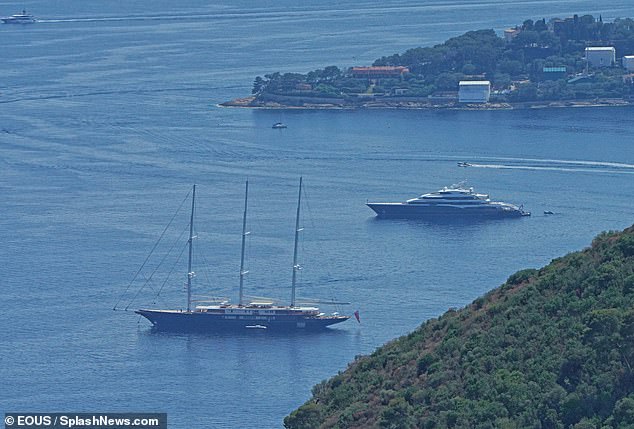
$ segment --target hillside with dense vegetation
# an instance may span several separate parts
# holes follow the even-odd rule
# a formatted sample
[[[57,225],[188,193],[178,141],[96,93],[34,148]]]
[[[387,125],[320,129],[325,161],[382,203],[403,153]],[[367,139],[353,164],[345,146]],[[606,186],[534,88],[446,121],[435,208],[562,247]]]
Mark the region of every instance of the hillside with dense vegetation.
[[[354,73],[354,67],[343,69],[331,66],[305,73],[272,73],[255,79],[252,92],[256,102],[276,101],[294,103],[287,97],[293,97],[297,104],[299,99],[319,99],[321,103],[352,104],[367,101],[368,97],[388,102],[392,99],[405,97],[422,99],[444,97],[448,91],[457,91],[460,80],[489,80],[493,87],[491,102],[526,102],[562,100],[589,100],[597,98],[629,98],[634,96],[634,85],[627,73],[620,65],[590,69],[584,57],[586,46],[610,46],[616,49],[617,64],[624,55],[634,55],[634,20],[627,18],[606,22],[591,15],[576,16],[564,19],[528,20],[512,29],[509,37],[501,37],[492,29],[471,31],[432,47],[420,47],[377,59],[372,66],[405,67],[409,71],[401,76],[385,76],[375,79],[365,79]],[[556,73],[544,72],[554,68],[564,71]]]
[[[634,226],[620,233],[601,233],[588,248],[555,260],[540,270],[529,269],[515,273],[503,285],[458,311],[449,311],[440,317],[426,322],[417,330],[378,349],[372,355],[357,358],[346,371],[314,387],[312,399],[288,416],[284,422],[286,429],[335,428],[488,428],[523,428],[625,429],[634,427],[634,239]]]

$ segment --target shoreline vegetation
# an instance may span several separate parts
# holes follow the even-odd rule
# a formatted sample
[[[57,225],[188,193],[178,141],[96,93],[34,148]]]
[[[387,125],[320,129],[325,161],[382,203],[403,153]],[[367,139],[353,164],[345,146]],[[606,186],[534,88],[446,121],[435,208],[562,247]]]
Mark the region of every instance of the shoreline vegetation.
[[[255,77],[251,96],[220,103],[221,107],[284,109],[441,109],[486,110],[603,106],[630,106],[634,104],[634,20],[617,18],[612,22],[603,22],[602,16],[576,15],[568,18],[529,20],[505,30],[502,38],[492,29],[471,31],[431,47],[419,47],[375,60],[371,66],[354,66],[343,69],[333,65],[306,73],[274,73]],[[463,84],[481,84],[474,99],[463,96]]]
[[[509,428],[554,429],[625,429],[634,427],[634,248],[634,225],[621,232],[600,233],[588,248],[557,258],[541,269],[526,269],[511,275],[505,283],[461,309],[451,309],[441,316],[427,321],[414,331],[382,346],[369,355],[356,357],[345,371],[312,387],[312,398],[284,419],[285,429],[372,428],[412,429],[468,428],[479,429]]]
[[[443,103],[431,102],[425,99],[397,100],[368,100],[364,102],[350,103],[344,102],[324,102],[303,98],[277,101],[273,99],[264,100],[254,96],[236,99],[218,104],[219,107],[236,108],[318,110],[387,109],[411,109],[415,110],[434,109],[459,110],[510,110],[527,109],[583,107],[613,107],[634,106],[634,99],[612,98],[585,100],[572,100],[521,102],[510,103],[506,102],[472,103],[465,103],[451,102]]]

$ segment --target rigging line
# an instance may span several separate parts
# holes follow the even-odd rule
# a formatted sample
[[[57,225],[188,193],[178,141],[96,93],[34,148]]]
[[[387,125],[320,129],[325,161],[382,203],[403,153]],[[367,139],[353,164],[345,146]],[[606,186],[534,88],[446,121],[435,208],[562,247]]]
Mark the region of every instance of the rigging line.
[[[204,277],[206,284],[211,284],[210,277],[207,269],[208,265],[208,263],[204,255],[200,252],[194,254],[194,262],[196,266],[201,266],[200,272]],[[202,260],[202,264],[197,263],[198,259]]]
[[[309,219],[311,224],[311,227],[314,227],[314,223],[313,219],[312,212],[309,202],[309,197],[307,187],[304,183],[303,185],[304,191],[304,195],[305,197],[303,201],[307,211],[309,215]]]
[[[245,270],[249,272],[248,265],[252,265],[250,263],[252,252],[252,242],[251,238],[252,236],[250,232],[247,238],[247,243],[245,259]],[[247,283],[250,284],[248,280],[250,276],[246,276],[245,281],[245,287]]]
[[[210,265],[206,256],[202,251],[198,250],[198,251],[194,256],[195,258],[199,258],[202,263],[197,265],[202,266],[201,272],[204,277],[206,284],[210,286],[208,290],[211,295],[211,297],[215,299],[219,299],[224,298],[216,294],[218,290],[211,289],[211,287],[214,283],[211,280],[209,269]]]
[[[306,184],[303,184],[303,188],[304,196],[303,202],[306,208],[305,212],[308,212],[308,218],[311,231],[317,231],[316,224],[315,226],[314,218],[311,207],[309,203],[309,196],[307,190]],[[302,249],[302,254],[306,255],[305,246],[305,240],[303,234],[300,237]],[[319,247],[319,240],[316,241],[318,248],[318,254],[325,255],[322,248]],[[303,225],[300,227],[304,228]],[[303,222],[303,218],[301,221]]]
[[[183,254],[187,248],[188,247],[188,243],[186,243],[181,250],[175,262],[169,272],[160,288],[155,297],[155,303],[157,298],[159,298],[162,291],[164,287],[167,283],[172,274],[177,266],[181,260]]]
[[[119,304],[123,298],[127,293],[132,285],[147,263],[154,252],[167,231],[182,208],[185,203],[188,199],[191,191],[189,191],[172,217],[168,224],[165,228],[156,242],[150,252],[141,266],[137,271],[133,278],[119,298],[114,307],[113,310],[116,310]]]
[[[210,285],[211,283],[209,275],[207,268],[209,266],[204,254],[200,250],[200,246],[196,246],[193,250],[192,258],[194,259],[194,266],[201,266],[200,272],[204,277],[206,284]],[[197,237],[200,235],[197,229],[194,232],[194,236]],[[202,260],[202,264],[197,263],[198,259]]]
[[[308,215],[310,227],[313,231],[317,230],[313,219],[312,212],[309,202],[309,197],[306,185],[304,181],[302,184],[302,190],[304,197],[301,202],[305,210],[302,211],[302,213],[308,212]],[[306,241],[305,234],[300,234],[299,239],[299,243],[301,247],[301,255],[303,255],[303,260],[306,261],[306,256],[308,253],[306,251]],[[297,285],[301,285],[304,280],[303,275],[304,275],[302,263],[298,261],[300,268],[297,275],[298,277]],[[305,215],[300,218],[300,227],[303,231],[305,227],[305,220],[306,216]],[[298,289],[301,289],[301,286],[298,286]],[[319,248],[319,252],[323,251]],[[324,253],[320,253],[323,255]]]
[[[159,263],[154,269],[154,270],[146,280],[146,281],[142,286],[137,293],[130,302],[126,308],[126,309],[133,303],[136,298],[145,287],[148,286],[153,290],[155,289],[150,285],[154,275],[163,264],[167,258],[172,252],[176,246],[182,239],[184,235],[188,229],[188,225],[186,225],[180,235],[173,243]],[[155,303],[162,289],[165,284],[169,279],[169,274],[165,279],[161,287],[155,296],[154,301]],[[181,249],[181,252],[177,258],[175,265],[179,262],[183,251]],[[186,242],[185,246],[188,244]],[[169,272],[171,273],[173,270]]]
[[[212,284],[207,267],[209,267],[210,266],[204,254],[200,251],[199,251],[193,256],[196,258],[200,258],[198,259],[202,260],[202,264],[200,264],[203,268],[201,269],[202,275],[203,275],[207,285],[211,285]],[[210,290],[209,292],[211,293],[213,298],[217,298],[214,295],[214,291]]]
[[[141,274],[145,280],[147,282],[148,282],[148,286],[152,291],[156,292],[156,291],[150,282],[149,278],[145,277],[145,275]],[[161,301],[162,304],[165,305],[165,302]],[[153,304],[157,303],[154,300]]]
[[[314,231],[318,231],[315,222],[315,217],[309,202],[310,200],[306,184],[304,182],[303,186],[305,199],[304,197],[303,201],[306,207],[306,211],[308,214],[308,219],[310,224],[310,228]],[[317,249],[317,255],[326,255],[328,254],[325,250],[321,244],[321,240],[316,240],[315,242]],[[330,285],[328,292],[332,297],[331,300],[337,302],[336,296],[331,286]],[[326,274],[329,278],[333,277],[327,264],[324,264],[321,266],[325,268]],[[302,250],[304,250],[304,242],[302,239]],[[339,310],[339,306],[335,304],[335,309]]]
[[[153,276],[157,272],[159,267],[163,264],[165,260],[171,253],[174,248],[178,242],[180,242],[185,232],[186,232],[190,226],[186,225],[183,231],[178,238],[172,245],[156,267],[154,269],[146,281],[137,292],[130,301],[124,310],[127,310],[134,301],[145,287],[151,281]]]

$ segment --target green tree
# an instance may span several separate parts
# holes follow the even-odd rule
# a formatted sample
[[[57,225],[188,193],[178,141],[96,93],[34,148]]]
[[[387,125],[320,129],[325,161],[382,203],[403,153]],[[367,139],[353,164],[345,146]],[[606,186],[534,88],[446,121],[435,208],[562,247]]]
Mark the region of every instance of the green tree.
[[[294,411],[284,419],[284,427],[287,429],[317,429],[320,424],[320,411],[318,406],[314,403],[309,403]]]
[[[399,397],[392,400],[390,402],[381,414],[379,421],[379,427],[387,429],[411,429],[414,427],[411,415],[411,408],[403,398]]]
[[[613,415],[615,424],[620,428],[626,425],[630,425],[634,424],[634,399],[630,397],[626,397],[618,401],[615,405]]]
[[[258,76],[255,79],[252,91],[252,94],[258,94],[265,88],[266,82],[262,77]]]

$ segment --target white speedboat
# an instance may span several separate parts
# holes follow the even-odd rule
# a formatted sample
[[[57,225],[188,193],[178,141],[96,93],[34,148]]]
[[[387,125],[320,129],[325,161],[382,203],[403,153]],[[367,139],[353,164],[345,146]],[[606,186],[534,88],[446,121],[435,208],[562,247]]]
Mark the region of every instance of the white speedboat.
[[[6,24],[29,24],[37,22],[33,15],[27,14],[24,9],[21,14],[15,14],[8,17],[1,18],[2,22]]]

